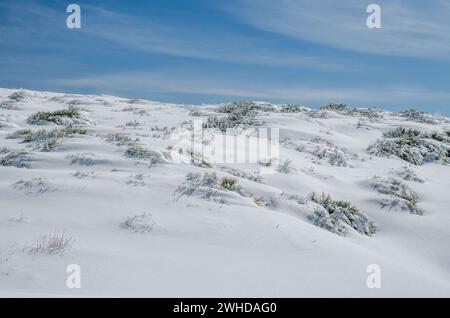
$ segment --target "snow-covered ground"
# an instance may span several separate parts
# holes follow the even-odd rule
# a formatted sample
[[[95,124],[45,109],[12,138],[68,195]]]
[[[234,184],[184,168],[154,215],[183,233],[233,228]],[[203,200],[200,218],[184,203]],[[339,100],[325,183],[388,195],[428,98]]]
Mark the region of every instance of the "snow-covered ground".
[[[448,118],[404,113],[351,111],[339,108],[320,111],[259,103],[254,125],[279,128],[281,161],[291,163],[273,174],[262,174],[264,164],[199,164],[181,163],[173,157],[190,151],[181,147],[172,136],[183,127],[188,130],[194,118],[217,116],[220,105],[175,105],[109,96],[76,95],[0,89],[0,296],[64,296],[227,297],[275,297],[348,296],[356,297],[427,296],[450,297],[450,166],[426,156],[424,165],[413,165],[395,156],[378,156],[367,148],[383,138],[383,133],[402,127],[450,135]],[[365,233],[345,223],[337,224],[335,219],[322,219],[328,212],[308,197],[312,192],[329,194],[333,200],[349,201],[358,211],[358,222],[377,227],[375,233]],[[69,289],[66,284],[69,264],[78,264],[81,269],[81,289]],[[372,263],[380,267],[381,288],[367,288],[368,268]],[[70,109],[77,111],[40,117],[35,113]],[[441,142],[439,147],[450,156],[449,143]]]

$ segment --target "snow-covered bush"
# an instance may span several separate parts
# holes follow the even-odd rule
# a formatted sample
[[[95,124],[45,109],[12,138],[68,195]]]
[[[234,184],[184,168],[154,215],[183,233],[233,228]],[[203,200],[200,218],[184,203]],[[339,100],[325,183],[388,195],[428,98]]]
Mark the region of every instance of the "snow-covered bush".
[[[364,235],[371,236],[376,232],[376,227],[373,222],[369,220],[367,216],[360,211],[349,202],[345,201],[337,201],[332,199],[330,195],[311,193],[308,198],[308,201],[316,205],[313,214],[307,218],[315,225],[337,234],[340,235],[346,235],[350,229],[352,229]]]
[[[320,160],[325,160],[333,166],[344,167],[352,167],[350,162],[351,156],[346,149],[339,147],[328,141],[324,139],[316,137],[307,142],[303,142],[300,144],[289,141],[285,141],[286,145],[293,148],[299,152],[305,152],[310,154],[315,158],[314,163],[320,164]]]
[[[274,106],[274,110],[275,112],[284,113],[300,113],[307,112],[307,109],[304,107],[299,105],[291,104],[285,104],[287,105],[282,105]]]
[[[136,174],[130,176],[128,181],[126,183],[127,185],[132,186],[138,187],[139,186],[145,186],[146,184],[144,178],[145,178],[143,174]]]
[[[402,179],[402,180],[416,182],[420,183],[424,183],[425,182],[422,178],[418,177],[414,170],[413,170],[411,166],[402,166],[400,170],[393,172],[398,176]]]
[[[236,191],[238,182],[238,180],[234,178],[231,178],[225,177],[221,180],[220,184],[221,188],[231,191]]]
[[[69,138],[78,135],[87,135],[87,130],[71,126],[61,129],[57,128],[50,131],[43,129],[37,131],[33,131],[30,129],[25,129],[17,131],[7,137],[7,138],[12,139],[22,139],[22,143],[29,143],[33,145],[34,149],[41,151],[47,152],[55,150],[56,146],[58,146],[64,138]]]
[[[218,197],[220,202],[224,204],[224,200],[220,196],[221,193],[228,191],[237,193],[242,196],[247,196],[239,185],[236,179],[227,177],[219,178],[216,173],[209,173],[199,174],[189,173],[186,177],[186,181],[177,188],[176,193],[180,196],[191,196],[195,195],[199,196],[203,199],[211,199]]]
[[[91,166],[106,163],[106,160],[100,160],[93,158],[96,155],[92,153],[79,153],[75,154],[70,154],[66,156],[66,159],[70,160],[70,164],[73,165],[78,164],[76,165]]]
[[[144,160],[150,161],[151,165],[155,165],[159,163],[162,163],[166,161],[161,153],[159,152],[147,149],[135,144],[132,144],[125,152],[125,156],[129,158]]]
[[[192,109],[191,111],[190,109],[189,115],[193,117],[198,117],[205,116],[205,114],[199,110],[197,109]]]
[[[86,171],[88,172],[82,171],[78,171],[72,174],[75,178],[82,179],[91,178],[95,178],[95,171]]]
[[[131,217],[127,217],[124,221],[120,223],[119,227],[124,230],[130,231],[134,233],[142,233],[151,232],[155,226],[155,222],[153,220],[152,215],[148,213],[143,213],[145,214],[136,215]]]
[[[339,112],[346,111],[347,111],[353,108],[345,104],[341,104],[331,103],[330,104],[322,106],[318,109],[322,110],[337,111]]]
[[[8,96],[8,97],[11,101],[18,102],[24,99],[25,97],[25,93],[22,91],[17,91],[15,92]]]
[[[2,158],[0,158],[0,166],[6,166],[20,168],[31,168],[30,164],[31,160],[27,152],[21,151],[12,151],[7,153],[7,155]]]
[[[311,141],[318,144],[312,154],[321,160],[326,158],[330,164],[334,166],[343,167],[350,167],[350,159],[346,152],[346,150],[342,149],[327,141],[319,138],[316,138]]]
[[[383,178],[375,176],[372,181],[372,188],[377,191],[377,192],[386,196],[386,198],[382,199],[381,204],[382,208],[389,207],[389,209],[399,209],[402,211],[407,211],[412,214],[422,215],[424,211],[417,206],[418,199],[418,195],[409,187],[400,180],[395,178]]]
[[[287,159],[277,167],[277,171],[284,174],[288,174],[293,170],[292,165],[291,167],[292,161],[289,159]]]
[[[70,236],[63,232],[54,231],[54,232],[50,234],[43,237],[34,244],[36,245],[25,245],[23,250],[31,254],[40,254],[61,255],[71,249],[73,244],[75,240]]]
[[[11,100],[6,100],[8,101],[4,101],[0,102],[0,109],[7,110],[19,110],[20,108]]]
[[[219,107],[217,111],[218,113],[227,114],[224,116],[209,116],[207,120],[203,125],[204,128],[214,128],[218,129],[223,132],[225,132],[229,129],[235,128],[240,126],[244,127],[255,124],[256,118],[258,111],[259,107],[255,104],[250,102],[240,102],[242,103],[237,103],[223,106]]]
[[[38,125],[44,125],[52,123],[58,125],[91,125],[92,121],[82,112],[78,108],[70,107],[67,109],[50,112],[39,112],[32,115],[27,120],[29,124]]]
[[[264,197],[254,197],[253,200],[256,205],[260,207],[270,207],[271,205],[271,203],[267,201]]]
[[[127,135],[119,133],[112,133],[105,136],[105,140],[106,142],[114,144],[118,146],[125,146],[125,145],[129,146],[139,142],[139,138],[132,138]]]
[[[352,116],[356,116],[361,117],[368,121],[376,121],[384,117],[382,111],[376,108],[357,108],[351,107],[345,104],[330,104],[325,106],[320,107],[320,111],[321,110],[333,111],[343,115]]]
[[[407,109],[409,110],[404,110],[398,113],[398,116],[406,119],[407,120],[421,123],[432,124],[436,124],[437,122],[433,117],[433,116],[424,112],[417,111],[416,109]]]
[[[307,111],[307,116],[313,119],[327,119],[329,118],[329,114],[325,111],[321,110],[310,109],[312,110]]]
[[[27,195],[33,195],[38,196],[46,193],[50,191],[55,191],[56,189],[44,178],[34,178],[32,179],[27,181],[21,180],[17,182],[13,185],[14,188],[24,192]]]
[[[236,177],[244,179],[255,182],[261,183],[263,179],[263,177],[257,173],[256,172],[252,173],[249,173],[245,172],[235,169],[227,168],[225,167],[220,170],[227,172],[227,173]]]
[[[415,165],[422,165],[427,162],[438,161],[444,164],[450,163],[450,139],[447,135],[435,132],[423,132],[418,130],[399,127],[399,128],[384,134],[383,138],[368,147],[368,153],[379,156],[394,156]]]

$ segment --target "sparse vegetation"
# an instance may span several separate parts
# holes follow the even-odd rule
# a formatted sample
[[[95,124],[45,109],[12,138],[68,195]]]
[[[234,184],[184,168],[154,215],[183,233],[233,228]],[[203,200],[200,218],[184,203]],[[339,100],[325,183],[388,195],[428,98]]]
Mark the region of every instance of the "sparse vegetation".
[[[67,123],[67,119],[75,119],[80,118],[81,115],[79,110],[75,108],[71,107],[68,109],[55,111],[53,112],[39,112],[33,115],[28,118],[28,123],[36,125],[45,125],[51,123],[58,125],[64,125]]]
[[[257,182],[260,183],[263,181],[263,177],[257,173],[249,173],[234,169],[226,168],[222,168],[222,170],[236,177],[248,180],[253,182]]]
[[[427,162],[438,161],[444,164],[448,164],[450,161],[450,139],[447,135],[435,132],[423,132],[418,130],[399,127],[399,128],[384,134],[383,138],[368,147],[368,153],[379,156],[394,156],[415,165],[422,165]]]
[[[332,104],[334,103],[323,106],[320,107],[320,110],[333,111],[343,115],[350,116],[356,116],[361,117],[370,122],[376,121],[384,117],[382,112],[377,108],[356,108],[349,106],[345,104]]]
[[[281,113],[298,113],[307,112],[307,109],[304,107],[299,105],[291,104],[287,104],[285,105],[281,105],[277,107],[275,107],[275,111]]]
[[[243,127],[249,126],[255,124],[258,113],[259,107],[255,104],[251,102],[241,102],[228,105],[221,106],[217,111],[219,113],[226,114],[226,116],[209,116],[206,123],[203,124],[204,128],[213,128],[218,129],[223,132],[227,132],[227,129],[232,129],[240,126]]]
[[[247,196],[239,186],[236,179],[232,178],[225,177],[220,179],[216,173],[211,173],[197,174],[192,173],[188,174],[184,183],[177,188],[176,193],[180,196],[186,196],[199,195],[203,199],[209,199],[219,197],[217,201],[221,203],[225,202],[223,198],[217,195],[224,191],[228,191],[235,192],[242,196]]]
[[[38,177],[40,178],[34,178],[30,180],[27,181],[21,180],[17,182],[13,185],[14,188],[24,192],[27,195],[33,195],[38,196],[46,193],[50,191],[54,191],[57,189],[53,187],[52,187],[48,181],[44,178]]]
[[[1,147],[0,150],[0,154],[5,154],[10,152],[10,150],[6,147]]]
[[[31,160],[27,152],[21,151],[12,151],[8,153],[7,154],[7,155],[2,158],[0,158],[0,166],[10,167],[23,168],[31,168],[30,164]]]
[[[132,216],[133,217],[128,217],[121,223],[120,223],[119,227],[124,230],[130,231],[134,233],[144,233],[151,232],[155,226],[155,222],[153,220],[152,215],[148,213],[144,213],[144,214]]]
[[[407,211],[412,214],[423,215],[423,210],[417,206],[418,199],[418,195],[410,188],[400,180],[395,178],[386,178],[374,177],[372,181],[372,188],[381,194],[382,194],[388,197],[381,201],[382,208],[389,207],[389,209],[399,209],[402,211]]]
[[[156,165],[156,164],[165,162],[165,161],[161,153],[151,150],[146,149],[138,145],[134,144],[133,143],[125,152],[125,156],[129,158],[131,158],[150,161],[151,165]]]
[[[373,222],[368,219],[360,210],[353,206],[350,202],[333,200],[330,195],[311,193],[308,198],[308,201],[316,205],[314,213],[307,218],[315,225],[337,234],[340,235],[346,235],[349,229],[353,229],[361,234],[370,236],[376,233],[376,227]]]
[[[18,102],[24,99],[25,97],[25,93],[22,91],[17,91],[8,96],[9,99],[14,102]]]
[[[66,159],[70,160],[70,164],[72,165],[76,164],[86,166],[91,166],[101,164],[107,162],[104,160],[98,160],[93,158],[94,154],[92,153],[78,153],[76,154],[71,154],[66,156]]]
[[[222,189],[225,189],[231,191],[236,191],[238,182],[238,180],[234,178],[223,177],[220,183]]]
[[[270,206],[270,202],[269,204],[264,197],[254,197],[253,200],[256,205],[260,207],[268,207]]]
[[[118,146],[126,146],[124,145],[130,146],[140,141],[140,139],[138,138],[132,138],[127,135],[119,133],[111,133],[106,136],[105,139],[108,142],[114,144]]]
[[[87,130],[71,126],[69,126],[63,129],[56,128],[51,130],[42,129],[37,131],[33,131],[30,129],[25,129],[17,131],[7,137],[7,138],[12,139],[22,139],[22,143],[31,143],[35,149],[40,151],[47,152],[54,151],[64,138],[70,138],[77,135],[87,135]]]
[[[437,124],[437,122],[433,117],[433,116],[424,112],[417,111],[416,109],[408,109],[402,111],[398,113],[399,116],[408,120],[421,123],[432,124],[432,125]]]
[[[134,187],[141,186],[145,186],[146,184],[144,179],[144,175],[142,174],[134,174],[136,175],[131,175],[129,179],[126,183],[127,185],[132,186],[136,186]]]
[[[50,234],[43,237],[34,244],[36,245],[25,245],[23,251],[32,254],[42,254],[57,255],[61,255],[65,253],[72,248],[72,244],[74,243],[74,239],[70,236],[63,232],[54,231],[54,232]]]
[[[396,171],[396,173],[402,180],[416,182],[420,183],[424,183],[425,182],[422,178],[418,177],[414,170],[413,170],[411,166],[404,166],[398,171]]]
[[[285,161],[278,166],[277,171],[281,173],[288,174],[292,172],[293,168],[291,167],[292,161],[290,159],[286,159]]]

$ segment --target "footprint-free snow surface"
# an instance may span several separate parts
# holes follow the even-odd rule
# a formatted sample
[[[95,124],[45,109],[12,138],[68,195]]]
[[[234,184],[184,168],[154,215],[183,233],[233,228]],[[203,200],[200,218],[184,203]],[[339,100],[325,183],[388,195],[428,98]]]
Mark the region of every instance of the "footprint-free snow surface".
[[[274,105],[266,103],[239,103],[232,105],[177,105],[107,96],[61,94],[20,90],[0,89],[0,296],[45,296],[249,297],[356,296],[367,297],[400,296],[450,296],[450,126],[448,118],[410,110],[397,113],[332,105],[315,110],[293,105]],[[193,121],[201,119],[209,130],[204,135],[221,133],[227,128],[235,128],[229,134],[247,133],[246,128],[270,127],[279,129],[280,162],[275,164],[269,160],[244,164],[181,160],[187,156],[198,156],[189,142],[181,142],[179,137],[193,130]],[[81,288],[73,288],[73,275],[79,268]]]

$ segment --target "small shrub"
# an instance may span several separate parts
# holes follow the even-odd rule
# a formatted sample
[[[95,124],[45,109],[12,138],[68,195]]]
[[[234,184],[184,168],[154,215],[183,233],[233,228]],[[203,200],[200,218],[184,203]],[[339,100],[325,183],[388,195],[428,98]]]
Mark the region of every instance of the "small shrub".
[[[389,207],[389,209],[399,209],[402,211],[407,211],[412,214],[423,215],[423,210],[417,206],[418,199],[418,195],[414,191],[401,181],[395,178],[385,178],[375,177],[372,181],[372,188],[381,194],[382,194],[388,197],[381,201],[382,208]]]
[[[237,188],[238,180],[234,178],[231,178],[223,177],[220,184],[222,188],[231,191],[235,191]]]
[[[186,178],[185,182],[178,187],[176,193],[180,196],[190,196],[197,195],[204,199],[211,199],[217,197],[220,203],[225,203],[224,199],[219,195],[224,193],[224,190],[229,191],[235,192],[242,196],[247,197],[247,196],[243,191],[237,184],[237,179],[225,177],[220,180],[216,173],[211,173],[197,174],[189,173]]]
[[[398,113],[399,116],[408,120],[411,121],[422,123],[431,124],[437,124],[437,122],[433,117],[433,116],[428,114],[424,112],[417,111],[416,109],[407,109],[409,110],[404,110]]]
[[[259,108],[256,104],[249,102],[242,102],[238,103],[222,106],[217,109],[218,113],[226,114],[226,116],[209,116],[206,123],[203,124],[204,128],[213,128],[218,129],[223,132],[225,132],[229,129],[232,129],[240,126],[243,127],[255,124],[255,120],[258,113]]]
[[[33,254],[40,254],[61,255],[63,254],[72,248],[72,244],[74,243],[74,239],[70,236],[63,232],[55,231],[49,235],[44,236],[44,237],[36,242],[36,244],[31,246],[25,245],[24,251]]]
[[[10,167],[23,168],[31,168],[30,164],[31,160],[27,152],[23,152],[23,151],[19,152],[14,151],[7,153],[7,155],[0,159],[0,166]]]
[[[76,135],[86,135],[87,131],[84,129],[70,126],[63,129],[56,128],[50,131],[43,129],[37,131],[33,131],[29,129],[25,129],[17,131],[7,137],[7,138],[12,139],[22,139],[22,143],[29,143],[33,144],[34,148],[38,150],[46,152],[53,151],[60,143],[64,138],[68,138],[72,137]]]
[[[13,185],[14,188],[24,192],[27,195],[33,195],[37,196],[42,195],[50,191],[55,191],[56,189],[52,187],[48,181],[44,178],[34,178],[32,179],[27,181],[21,180],[17,182]]]
[[[444,164],[448,164],[450,161],[450,138],[444,134],[433,132],[423,132],[418,130],[402,128],[400,127],[392,131],[385,133],[382,139],[373,144],[368,147],[368,153],[379,156],[396,157],[415,165],[422,165],[427,162],[438,161]]]
[[[77,171],[77,172],[73,174],[73,176],[79,179],[94,178],[95,178],[95,171],[84,172],[82,171]]]
[[[65,110],[60,110],[52,112],[39,112],[33,115],[28,118],[28,123],[38,125],[44,125],[49,123],[53,123],[59,125],[64,125],[64,118],[79,118],[81,114],[76,108],[70,108]]]
[[[52,112],[39,112],[32,115],[27,120],[29,124],[36,125],[56,124],[57,125],[91,125],[93,122],[85,115],[78,109],[73,107],[69,107],[68,109],[60,110]]]
[[[0,154],[5,154],[10,152],[10,150],[6,147],[1,147],[0,150]]]
[[[146,184],[144,179],[144,175],[142,174],[138,174],[134,175],[131,175],[129,179],[126,183],[127,185],[132,186],[136,186],[134,187],[141,186],[145,186]]]
[[[270,206],[270,202],[269,204],[264,197],[254,197],[253,200],[256,205],[260,207],[268,207]]]
[[[4,101],[0,102],[0,109],[7,110],[19,110],[20,108],[11,100],[6,100],[8,101]]]
[[[190,116],[194,117],[198,117],[205,116],[205,114],[199,110],[195,109],[192,109],[189,113]]]
[[[263,179],[263,177],[257,173],[249,173],[234,169],[226,168],[222,168],[222,170],[236,177],[248,180],[253,182],[262,183]]]
[[[22,91],[17,91],[8,96],[9,99],[14,102],[18,102],[24,99],[25,97],[25,93]]]
[[[92,158],[92,156],[96,156],[92,153],[79,153],[75,154],[71,154],[66,156],[66,159],[70,160],[70,164],[72,165],[77,164],[77,165],[90,166],[101,164],[107,162],[104,160],[99,160]]]
[[[292,161],[290,159],[286,159],[283,163],[281,163],[277,169],[278,172],[286,174],[288,174],[294,169],[291,166]]]
[[[400,170],[395,173],[402,179],[402,180],[416,182],[420,183],[424,183],[425,181],[417,176],[417,175],[414,171],[410,166],[403,166]]]
[[[127,146],[133,145],[138,142],[139,142],[139,138],[134,138],[134,139],[124,134],[116,133],[114,134],[108,134],[105,138],[106,141],[110,143],[114,144],[118,146],[122,146],[129,145]]]
[[[288,105],[282,105],[275,108],[275,111],[281,113],[302,113],[307,111],[308,110],[304,107],[299,105],[290,104],[286,104]]]
[[[348,111],[350,108],[351,110],[351,107],[345,104],[341,104],[331,103],[330,104],[323,106],[322,106],[318,109],[322,110],[339,111],[337,112]]]
[[[129,127],[136,128],[140,126],[141,125],[138,121],[134,120],[133,121],[129,121],[125,123],[125,127]]]
[[[337,234],[340,235],[346,235],[349,229],[353,229],[361,234],[370,236],[376,233],[376,227],[373,222],[369,220],[366,216],[349,202],[345,201],[337,201],[332,199],[330,195],[323,194],[318,196],[316,193],[311,193],[308,198],[309,201],[317,205],[313,214],[307,218],[315,225]]]
[[[143,160],[149,160],[151,164],[152,165],[156,165],[156,164],[164,162],[164,160],[162,154],[158,152],[151,150],[146,149],[138,145],[133,144],[135,145],[130,146],[125,152],[125,156],[129,158],[131,158]]]
[[[150,232],[154,229],[155,222],[153,222],[152,215],[147,213],[144,213],[144,214],[132,216],[133,217],[128,217],[121,223],[120,223],[119,227],[124,230],[130,231],[134,233],[143,233]]]

